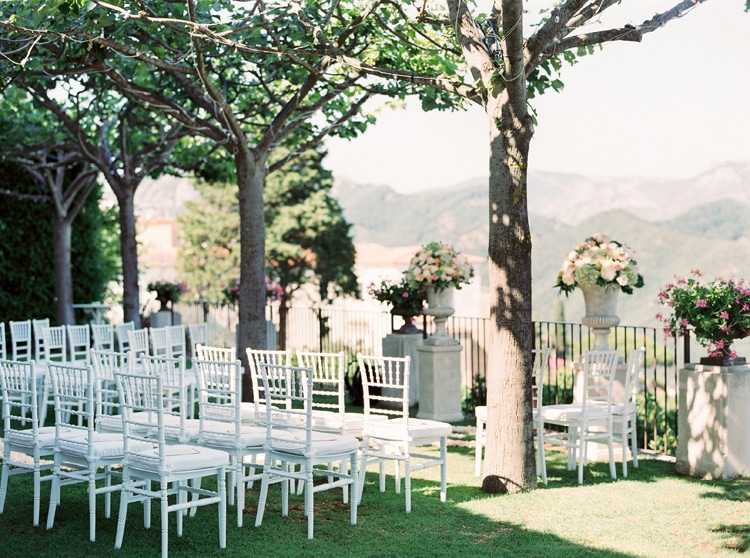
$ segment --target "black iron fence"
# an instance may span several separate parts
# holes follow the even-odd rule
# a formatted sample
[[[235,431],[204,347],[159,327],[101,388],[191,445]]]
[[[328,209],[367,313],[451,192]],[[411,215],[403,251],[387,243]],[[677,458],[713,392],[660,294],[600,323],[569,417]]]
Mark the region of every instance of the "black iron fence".
[[[639,378],[642,394],[639,406],[639,447],[673,454],[676,446],[677,416],[677,371],[690,357],[690,343],[676,340],[665,336],[661,330],[653,327],[617,326],[610,335],[610,345],[627,358],[631,350],[646,347],[646,357]],[[273,347],[282,343],[290,351],[311,350],[330,352],[346,351],[354,364],[356,352],[381,353],[383,338],[401,324],[400,319],[387,312],[374,310],[345,309],[333,307],[294,307],[289,309],[285,340],[278,339],[278,307],[268,306],[267,319],[269,323],[268,346]],[[535,347],[552,347],[544,394],[544,403],[571,401],[573,392],[573,366],[585,350],[593,348],[594,338],[586,327],[579,323],[539,321],[533,323]],[[447,330],[462,346],[460,371],[462,380],[464,413],[470,417],[475,407],[485,402],[486,392],[484,388],[488,367],[489,319],[454,316],[447,321]],[[208,322],[210,342],[222,346],[236,346],[237,308],[226,303],[176,304],[175,311],[181,313],[182,324]],[[417,325],[429,336],[434,326],[431,317],[425,316]]]

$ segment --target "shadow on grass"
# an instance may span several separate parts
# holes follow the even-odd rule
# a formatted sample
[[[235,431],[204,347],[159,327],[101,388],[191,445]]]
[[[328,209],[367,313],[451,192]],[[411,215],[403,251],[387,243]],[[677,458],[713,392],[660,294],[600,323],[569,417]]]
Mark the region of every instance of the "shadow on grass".
[[[567,539],[550,532],[531,528],[518,521],[492,518],[500,515],[494,513],[512,502],[514,495],[500,496],[481,493],[481,478],[473,476],[473,449],[450,448],[448,503],[440,502],[436,467],[412,479],[412,513],[405,514],[404,494],[395,494],[392,475],[388,475],[386,492],[379,493],[376,472],[368,472],[363,500],[358,509],[358,525],[349,525],[349,506],[342,503],[340,490],[315,493],[315,539],[308,541],[302,496],[291,495],[289,517],[281,517],[281,499],[279,486],[274,484],[269,492],[263,523],[258,529],[254,527],[259,485],[248,491],[243,528],[236,528],[236,507],[227,507],[227,549],[218,548],[218,514],[215,505],[200,509],[196,517],[185,519],[183,537],[176,536],[174,514],[170,515],[169,552],[171,557],[298,556],[369,556],[374,557],[447,556],[505,556],[626,558],[640,554],[590,547],[575,542],[576,532]],[[144,530],[142,505],[130,505],[123,548],[116,551],[114,545],[119,497],[113,497],[111,518],[105,518],[101,496],[97,508],[97,541],[88,542],[88,512],[85,486],[62,487],[62,500],[53,529],[45,530],[49,485],[43,486],[41,527],[32,528],[32,484],[27,475],[11,478],[5,511],[0,517],[0,556],[47,557],[115,556],[121,558],[160,557],[159,505],[152,506],[152,528]],[[576,471],[566,471],[564,455],[552,455],[548,461],[549,485],[540,489],[538,495],[578,486]],[[642,459],[640,468],[631,475],[636,482],[655,482],[667,476],[675,476],[673,464]],[[586,466],[585,486],[590,489],[613,484],[607,463],[591,463]],[[727,526],[716,530],[732,538],[725,547],[744,551],[748,545],[747,528]],[[564,490],[555,502],[565,504]]]
[[[686,477],[684,478],[691,482],[710,487],[710,490],[701,494],[701,498],[734,502],[750,502],[750,478],[740,478],[729,480],[713,480],[709,481]],[[750,524],[722,524],[711,530],[724,536],[723,546],[727,549],[742,553],[748,552],[750,548]]]

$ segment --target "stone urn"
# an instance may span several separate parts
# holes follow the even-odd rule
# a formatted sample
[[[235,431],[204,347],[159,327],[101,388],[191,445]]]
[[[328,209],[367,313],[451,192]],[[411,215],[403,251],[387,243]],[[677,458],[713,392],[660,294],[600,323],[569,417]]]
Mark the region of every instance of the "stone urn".
[[[446,323],[448,318],[456,312],[453,306],[453,296],[455,289],[452,287],[439,291],[432,285],[426,285],[425,290],[428,307],[424,312],[427,315],[433,316],[435,323],[435,332],[428,338],[429,344],[446,345],[458,344],[446,331]]]
[[[393,333],[404,334],[415,334],[423,332],[414,324],[415,318],[421,314],[408,309],[398,308],[394,308],[390,311],[392,315],[401,317],[405,323],[398,329],[393,330]]]
[[[608,287],[594,286],[579,286],[583,294],[586,314],[581,320],[582,324],[590,328],[595,337],[594,350],[610,350],[608,338],[611,328],[617,326],[620,322],[620,318],[617,314],[617,301],[620,290],[619,286]]]

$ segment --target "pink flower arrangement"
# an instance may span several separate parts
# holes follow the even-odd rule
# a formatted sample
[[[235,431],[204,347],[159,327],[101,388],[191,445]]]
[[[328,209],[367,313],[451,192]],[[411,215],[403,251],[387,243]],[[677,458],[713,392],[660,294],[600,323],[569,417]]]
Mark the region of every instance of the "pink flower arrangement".
[[[156,292],[156,297],[158,301],[164,305],[170,302],[174,304],[178,301],[181,296],[189,291],[187,284],[188,283],[182,282],[157,281],[147,284],[147,290]]]
[[[703,284],[700,270],[693,270],[689,278],[676,278],[676,282],[666,285],[659,295],[659,302],[671,312],[667,315],[657,314],[656,318],[663,322],[666,334],[674,336],[692,331],[700,343],[706,348],[710,357],[728,356],[735,359],[736,354],[729,349],[732,340],[747,337],[750,333],[750,284],[744,279],[717,279]]]
[[[268,302],[279,301],[283,298],[283,289],[280,284],[275,283],[267,277],[265,279],[265,287],[266,299]],[[239,302],[240,284],[240,279],[236,279],[223,289],[223,293],[230,303],[235,304]]]

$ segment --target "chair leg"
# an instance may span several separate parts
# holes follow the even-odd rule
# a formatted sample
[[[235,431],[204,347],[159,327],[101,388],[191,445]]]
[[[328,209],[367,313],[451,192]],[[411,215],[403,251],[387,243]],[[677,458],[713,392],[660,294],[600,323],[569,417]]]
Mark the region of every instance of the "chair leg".
[[[60,499],[60,478],[58,474],[53,474],[51,485],[50,497],[47,521],[47,530],[51,529],[54,525],[55,514],[57,505]],[[55,470],[60,466],[56,463]]]
[[[628,422],[626,418],[623,418],[621,425],[621,437],[620,441],[622,448],[622,469],[623,477],[627,479],[628,473],[627,457],[629,442],[629,437]]]
[[[541,475],[544,486],[547,485],[546,457],[544,445],[544,436],[543,425],[538,424],[536,430],[536,448],[537,468]]]
[[[357,501],[360,502],[362,501],[363,493],[363,489],[365,481],[366,472],[368,459],[367,451],[363,450],[361,457],[361,463],[358,471],[357,484],[358,484],[357,491]],[[365,439],[362,447],[365,448],[367,447],[368,439]]]
[[[608,448],[611,478],[617,480],[616,465],[614,459],[614,448],[613,446],[614,442],[614,438],[612,430],[612,426],[610,423],[609,427],[608,444]]]
[[[227,493],[227,500],[229,500],[229,494],[231,494],[233,490],[236,490],[236,496],[235,498],[237,506],[237,527],[243,527],[243,521],[245,497],[245,485],[244,474],[245,468],[241,457],[236,464],[235,462],[235,474],[234,472],[235,482],[233,487],[230,482],[226,489]]]
[[[282,517],[287,517],[289,513],[289,495],[292,490],[294,485],[292,484],[294,481],[289,482],[282,482],[281,500],[282,508]],[[280,467],[287,467],[290,465],[286,463],[282,463]]]
[[[351,484],[349,485],[351,488],[350,493],[350,523],[355,526],[357,522],[358,492],[358,482],[357,457],[356,453],[352,453],[350,460],[350,468]]]
[[[226,471],[220,470],[217,474],[217,490],[220,496],[220,499],[218,507],[219,517],[219,545],[221,549],[226,548],[226,525],[227,521],[226,510],[227,490],[226,483]]]
[[[440,498],[441,502],[446,502],[447,496],[447,437],[442,437],[440,442],[441,466],[440,464],[441,474],[441,487]]]
[[[35,458],[34,466],[33,481],[34,486],[33,488],[34,492],[33,499],[33,514],[34,512],[33,526],[38,526],[40,519],[41,495],[41,472],[39,459]]]
[[[130,494],[127,487],[131,481],[127,478],[123,478],[123,488],[120,493],[120,504],[117,527],[115,545],[115,549],[121,549],[124,535],[128,505],[130,497]],[[149,514],[149,522],[150,520],[150,512]]]
[[[112,474],[110,466],[105,466],[105,488],[106,486],[105,495],[105,518],[109,519],[111,516],[111,498]]]
[[[166,482],[162,481],[161,486],[161,497],[160,501],[161,521],[161,552],[164,557],[168,556],[168,503],[167,486]],[[176,514],[177,526],[177,535],[181,537],[182,529],[182,520],[183,514],[178,511]]]
[[[88,487],[89,513],[90,541],[95,543],[96,523],[96,470],[92,471],[89,471]]]
[[[265,507],[268,489],[269,479],[269,475],[264,475],[261,482],[261,488],[259,498],[257,511],[256,516],[255,527],[259,527],[261,525]],[[282,487],[286,484],[282,482]]]
[[[7,493],[7,489],[9,470],[10,450],[10,446],[6,445],[3,458],[2,477],[0,481],[0,514],[2,514],[4,510],[5,501]]]
[[[583,484],[583,469],[586,462],[587,456],[587,444],[583,435],[582,428],[581,431],[576,433],[576,442],[578,445],[578,449],[573,451],[577,451],[578,455],[578,480],[579,484]]]
[[[305,506],[305,515],[307,516],[308,530],[308,539],[313,539],[314,524],[313,491],[313,480],[312,467],[310,466],[306,473],[304,506]]]
[[[407,453],[405,459],[404,465],[405,473],[405,493],[406,509],[406,513],[411,513],[411,475],[410,458],[408,452],[408,446],[407,448]],[[397,485],[397,489],[400,485],[400,481]],[[396,461],[397,466],[398,465],[399,461]]]
[[[633,467],[638,469],[638,458],[637,435],[637,419],[635,415],[632,415],[629,420],[630,430],[631,447],[631,451],[633,462]]]
[[[475,464],[475,476],[480,476],[482,468],[483,451],[484,441],[484,421],[477,417],[476,421]]]
[[[227,487],[227,503],[230,505],[234,505],[235,501],[235,485],[241,483],[242,471],[236,465],[235,459],[233,456],[230,466],[227,471],[228,480]]]
[[[349,485],[344,485],[343,488],[343,503],[348,503],[349,499]],[[342,460],[339,463],[339,474],[345,473],[346,462]],[[333,482],[333,477],[329,477],[329,482]],[[332,470],[332,464],[329,464],[329,470]]]

